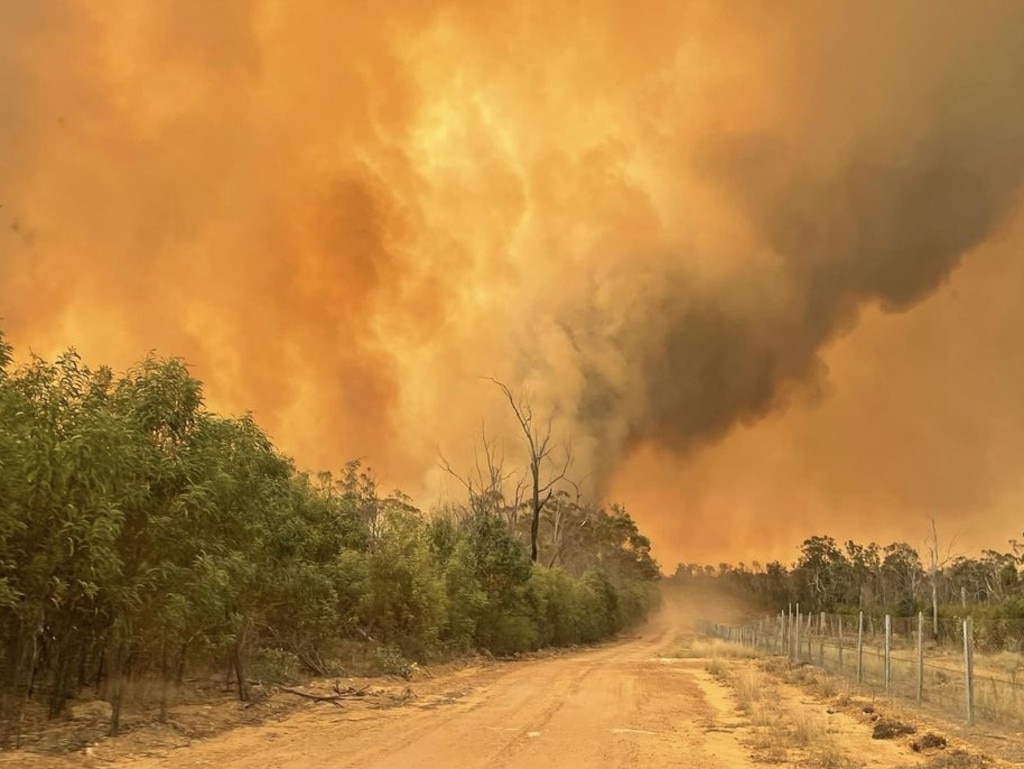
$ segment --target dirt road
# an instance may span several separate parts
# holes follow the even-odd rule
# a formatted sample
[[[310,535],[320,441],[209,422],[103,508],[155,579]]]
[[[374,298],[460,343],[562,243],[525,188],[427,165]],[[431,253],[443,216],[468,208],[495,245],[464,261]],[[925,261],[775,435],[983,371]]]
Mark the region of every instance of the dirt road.
[[[349,767],[456,767],[460,769],[578,769],[597,767],[680,767],[692,769],[750,769],[768,762],[785,766],[874,767],[925,766],[925,757],[910,751],[909,742],[873,740],[858,706],[842,712],[798,688],[764,677],[752,660],[728,660],[733,669],[725,676],[708,672],[724,663],[697,657],[682,659],[673,656],[688,633],[684,615],[671,606],[639,636],[602,647],[547,658],[469,667],[414,682],[409,700],[397,706],[377,709],[367,702],[315,703],[278,721],[238,728],[185,746],[152,747],[130,752],[112,742],[66,758],[0,754],[0,765],[48,769],[103,766],[118,769],[168,769],[180,767],[215,767],[219,769],[317,769]],[[763,691],[762,703],[739,708],[739,691],[745,685],[748,699]]]
[[[712,707],[691,674],[696,668],[662,663],[657,657],[674,641],[670,622],[644,636],[612,646],[549,659],[497,666],[446,680],[440,690],[400,708],[349,714],[325,703],[278,724],[238,730],[193,747],[158,757],[126,761],[123,765],[141,769],[187,766],[244,769],[347,767],[457,767],[465,769],[580,767],[741,767],[747,763],[741,751],[729,750],[728,741],[708,739],[707,726],[715,719]]]

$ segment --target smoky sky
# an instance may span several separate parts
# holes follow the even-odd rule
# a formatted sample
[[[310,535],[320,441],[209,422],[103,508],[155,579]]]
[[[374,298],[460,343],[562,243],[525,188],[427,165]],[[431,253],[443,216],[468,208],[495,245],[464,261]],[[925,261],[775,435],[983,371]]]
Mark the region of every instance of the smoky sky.
[[[516,449],[506,407],[486,377],[496,377],[527,396],[574,447],[574,471],[594,493],[620,496],[653,531],[664,558],[757,550],[720,532],[771,516],[786,537],[833,524],[859,535],[897,508],[954,518],[996,515],[1020,489],[1011,471],[1020,445],[1003,437],[1020,424],[1021,410],[1008,400],[995,418],[971,399],[972,387],[953,388],[939,407],[906,388],[945,393],[947,378],[968,376],[960,354],[1001,382],[1020,382],[1019,355],[999,340],[1023,313],[990,297],[1019,281],[1012,253],[1024,160],[1024,9],[1016,2],[793,3],[733,2],[471,3],[404,0],[372,8],[350,3],[242,1],[143,4],[110,15],[85,2],[8,0],[0,11],[0,316],[13,343],[46,356],[73,344],[88,358],[126,366],[151,350],[185,357],[206,383],[210,406],[233,413],[249,410],[304,468],[335,467],[358,455],[425,503],[444,491],[437,452],[467,462],[482,421]],[[969,443],[1000,456],[937,473],[929,457],[960,455],[965,436],[949,420],[980,421]],[[875,445],[905,469],[898,477],[867,476],[849,446]],[[970,308],[955,327],[929,308],[947,301],[961,280]],[[892,425],[935,424],[930,442],[905,447]],[[914,329],[919,349],[888,341]],[[755,490],[767,474],[779,479],[769,494]],[[969,334],[991,357],[956,341]]]

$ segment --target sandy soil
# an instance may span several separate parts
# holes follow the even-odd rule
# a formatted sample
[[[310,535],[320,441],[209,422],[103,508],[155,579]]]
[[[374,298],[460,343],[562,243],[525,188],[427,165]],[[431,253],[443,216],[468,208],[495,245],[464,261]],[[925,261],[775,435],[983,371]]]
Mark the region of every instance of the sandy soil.
[[[928,757],[910,750],[910,739],[872,740],[870,723],[855,706],[842,711],[781,681],[773,685],[774,716],[826,735],[826,753],[812,746],[775,745],[768,751],[753,715],[737,707],[736,683],[708,672],[708,659],[676,657],[689,632],[683,611],[671,605],[642,635],[597,648],[540,659],[474,665],[405,684],[396,682],[366,698],[346,698],[338,703],[302,701],[302,707],[276,721],[238,728],[204,739],[154,741],[106,740],[83,751],[63,756],[0,752],[0,768],[49,769],[112,767],[119,769],[167,769],[171,767],[216,767],[220,769],[314,769],[350,767],[457,767],[461,769],[611,767],[745,768],[772,764],[784,766],[892,767],[926,765]],[[756,661],[729,660],[733,674],[758,671]],[[332,681],[308,690],[330,694]]]

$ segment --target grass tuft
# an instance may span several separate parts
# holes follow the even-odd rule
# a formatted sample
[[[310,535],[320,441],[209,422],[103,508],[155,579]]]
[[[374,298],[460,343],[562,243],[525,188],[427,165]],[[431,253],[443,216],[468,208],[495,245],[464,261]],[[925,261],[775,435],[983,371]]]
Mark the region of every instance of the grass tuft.
[[[820,721],[805,713],[799,713],[794,716],[792,736],[794,744],[800,747],[806,747],[822,739],[825,727]]]
[[[857,769],[864,764],[855,760],[845,754],[839,746],[832,742],[828,742],[819,750],[816,753],[814,765],[822,769]]]
[[[750,713],[761,699],[767,684],[765,677],[756,671],[748,671],[738,678],[734,683],[735,692],[739,709],[745,713]]]
[[[730,670],[729,665],[720,658],[714,657],[707,662],[705,668],[713,677],[726,682],[730,676]]]

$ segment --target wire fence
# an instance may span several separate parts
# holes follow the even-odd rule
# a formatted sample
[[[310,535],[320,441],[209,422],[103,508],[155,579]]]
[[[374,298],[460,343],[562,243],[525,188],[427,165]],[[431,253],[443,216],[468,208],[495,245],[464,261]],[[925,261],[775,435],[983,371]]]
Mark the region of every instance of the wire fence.
[[[706,634],[761,650],[764,654],[788,656],[793,661],[814,664],[866,688],[940,709],[947,715],[963,719],[969,726],[981,722],[1024,728],[1024,620],[932,619],[921,614],[911,617],[859,615],[801,614],[798,608],[739,627],[705,622]]]

